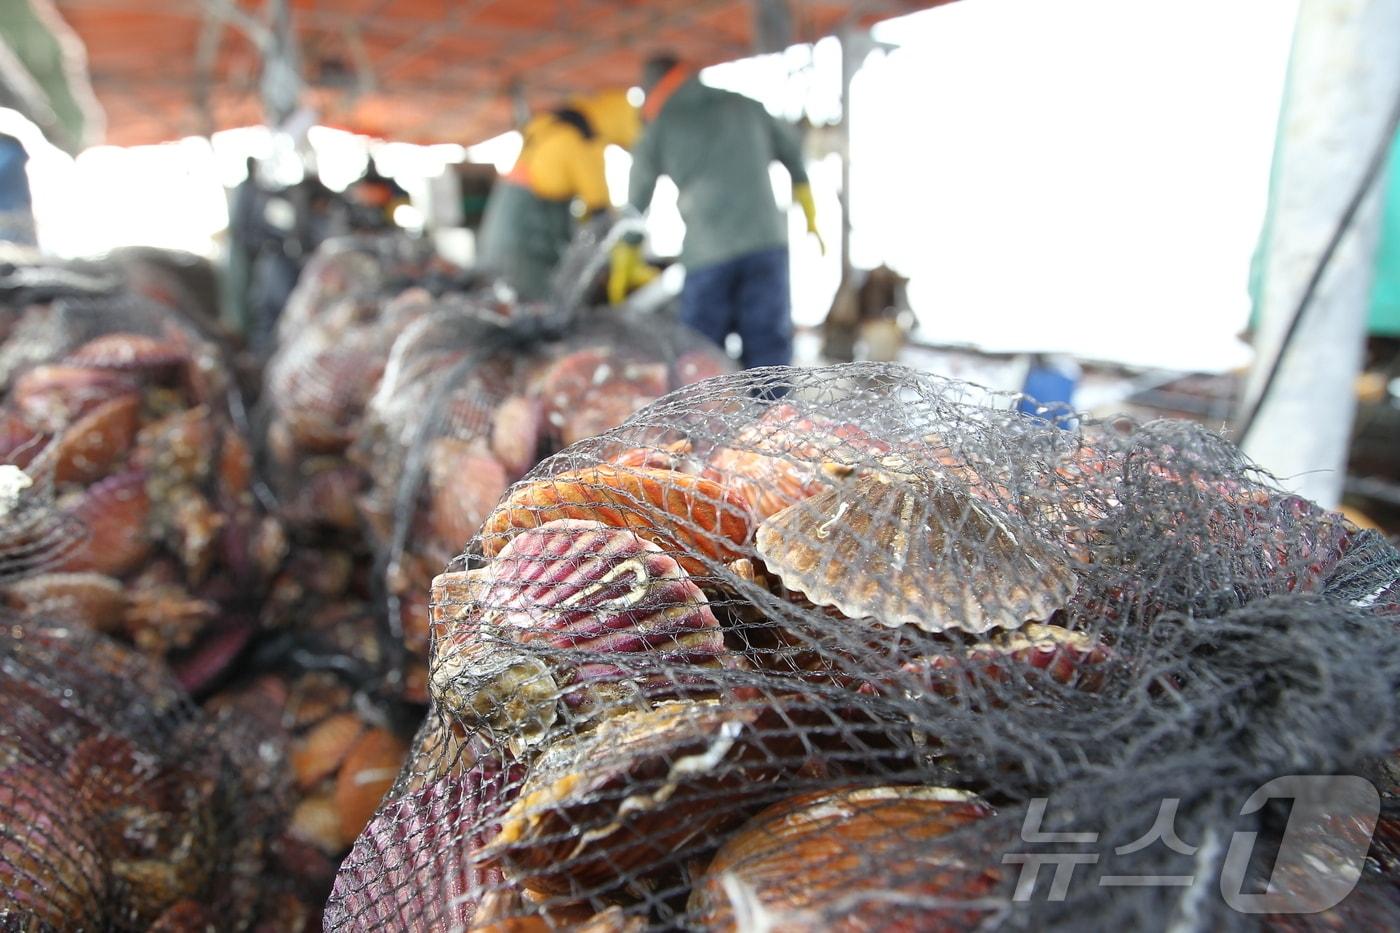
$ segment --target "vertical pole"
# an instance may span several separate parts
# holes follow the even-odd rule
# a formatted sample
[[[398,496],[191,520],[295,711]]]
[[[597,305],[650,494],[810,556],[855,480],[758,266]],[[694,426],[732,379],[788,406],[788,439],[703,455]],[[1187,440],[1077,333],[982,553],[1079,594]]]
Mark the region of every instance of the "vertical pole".
[[[850,282],[852,269],[850,245],[851,229],[850,200],[850,189],[851,87],[853,78],[868,52],[868,43],[862,41],[848,27],[839,34],[842,67],[841,100],[842,123],[840,137],[841,183],[839,196],[842,216],[842,224],[840,241],[841,279],[842,284]]]
[[[1254,403],[1277,356],[1297,303],[1340,216],[1350,201],[1383,134],[1400,85],[1400,0],[1300,0],[1276,154],[1256,340],[1257,360],[1246,386],[1247,407]],[[1355,406],[1354,383],[1360,368],[1379,227],[1380,184],[1376,184],[1357,213],[1279,365],[1278,374],[1244,442],[1244,450],[1291,489],[1330,508],[1340,502]]]

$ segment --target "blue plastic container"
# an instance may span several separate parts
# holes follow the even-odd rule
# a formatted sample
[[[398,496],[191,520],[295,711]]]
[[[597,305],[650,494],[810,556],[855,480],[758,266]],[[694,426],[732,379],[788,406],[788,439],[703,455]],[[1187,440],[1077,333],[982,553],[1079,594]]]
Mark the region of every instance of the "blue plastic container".
[[[1032,417],[1066,428],[1073,425],[1073,397],[1081,375],[1080,367],[1070,359],[1055,359],[1034,355],[1022,389],[1024,397],[1017,404],[1017,410]]]

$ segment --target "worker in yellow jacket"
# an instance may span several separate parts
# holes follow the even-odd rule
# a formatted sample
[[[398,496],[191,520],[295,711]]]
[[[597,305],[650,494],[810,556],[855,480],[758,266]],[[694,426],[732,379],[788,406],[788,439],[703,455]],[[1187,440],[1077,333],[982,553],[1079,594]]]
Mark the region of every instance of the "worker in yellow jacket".
[[[481,269],[498,275],[525,300],[540,300],[550,295],[554,272],[573,235],[575,223],[574,202],[580,203],[584,217],[612,208],[604,170],[604,151],[609,144],[630,149],[640,130],[640,116],[623,89],[573,99],[564,107],[534,116],[525,127],[522,150],[513,169],[495,185],[488,199],[478,239],[478,256]]]

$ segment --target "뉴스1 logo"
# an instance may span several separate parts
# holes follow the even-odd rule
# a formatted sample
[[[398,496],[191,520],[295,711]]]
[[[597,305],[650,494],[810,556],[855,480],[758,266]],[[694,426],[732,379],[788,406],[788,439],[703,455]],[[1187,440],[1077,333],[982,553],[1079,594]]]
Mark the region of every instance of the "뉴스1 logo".
[[[1234,831],[1226,848],[1218,838],[1193,844],[1181,838],[1174,827],[1180,801],[1172,797],[1162,800],[1152,827],[1139,839],[1113,849],[1115,856],[1127,856],[1159,844],[1182,856],[1195,856],[1193,864],[1206,868],[1219,864],[1219,889],[1224,902],[1235,911],[1251,914],[1304,914],[1325,911],[1343,901],[1359,880],[1380,810],[1380,795],[1369,781],[1353,775],[1289,775],[1269,781],[1248,797],[1239,810],[1240,817],[1256,814],[1271,800],[1292,800],[1292,808],[1263,892],[1245,892],[1258,834],[1252,831]],[[1048,901],[1064,901],[1078,865],[1098,865],[1102,852],[1068,850],[1004,854],[1001,863],[1021,866],[1012,900],[1023,903],[1042,893]],[[1030,801],[1021,831],[1021,840],[1033,845],[1085,846],[1098,842],[1097,832],[1045,832],[1042,827],[1049,799],[1037,798]],[[1102,874],[1096,883],[1103,887],[1190,887],[1199,881],[1195,873],[1163,875]],[[1048,890],[1042,890],[1042,869],[1051,866]]]

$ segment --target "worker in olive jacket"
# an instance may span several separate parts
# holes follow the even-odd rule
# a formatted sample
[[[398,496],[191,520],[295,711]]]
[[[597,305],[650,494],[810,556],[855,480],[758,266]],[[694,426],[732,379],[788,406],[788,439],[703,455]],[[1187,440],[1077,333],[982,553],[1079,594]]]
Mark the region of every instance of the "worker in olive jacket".
[[[630,149],[641,126],[636,107],[627,100],[625,88],[575,99],[564,107],[532,117],[524,129],[522,150],[512,170],[493,187],[485,208],[478,240],[478,262],[482,270],[499,275],[524,300],[546,299],[551,293],[555,271],[575,232],[574,202],[580,203],[584,217],[612,209],[604,171],[604,152],[608,144]]]
[[[645,102],[642,111],[646,125],[634,151],[629,190],[630,205],[639,212],[648,208],[658,177],[668,175],[679,189],[679,210],[686,228],[681,258],[687,274],[681,300],[681,319],[722,347],[730,333],[741,336],[743,366],[785,365],[791,362],[792,338],[786,216],[777,208],[769,173],[770,163],[781,162],[791,177],[794,201],[803,208],[809,232],[816,233],[815,210],[796,135],[751,98],[703,85],[692,69],[670,55],[651,58],[644,71]],[[614,250],[609,297],[618,302],[638,278],[634,271],[641,268],[639,243],[623,243]]]

